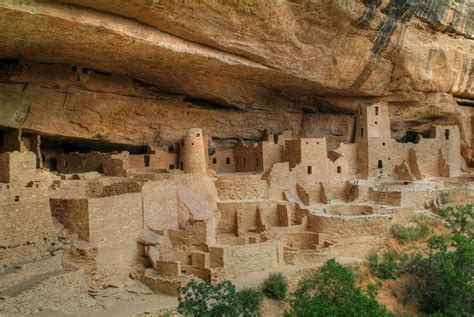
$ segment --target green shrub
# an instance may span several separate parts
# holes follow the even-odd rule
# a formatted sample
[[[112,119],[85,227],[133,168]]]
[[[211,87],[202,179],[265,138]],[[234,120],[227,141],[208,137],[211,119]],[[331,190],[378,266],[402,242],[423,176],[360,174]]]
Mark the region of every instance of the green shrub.
[[[448,192],[441,192],[440,195],[440,199],[442,204],[446,204],[450,202],[451,200],[451,194]]]
[[[417,257],[408,268],[414,277],[411,287],[416,287],[420,306],[423,312],[437,316],[469,316],[474,314],[474,309],[472,302],[474,291],[474,236],[472,228],[472,219],[474,215],[474,205],[470,204],[465,206],[449,207],[438,212],[444,219],[452,232],[447,236],[434,236],[428,241],[429,253],[427,258]]]
[[[288,288],[288,282],[286,278],[282,273],[271,273],[268,277],[264,282],[262,286],[262,290],[265,295],[270,298],[278,300],[282,300],[285,299]]]
[[[259,308],[263,300],[263,294],[259,289],[255,288],[245,288],[237,293],[238,298],[238,302],[240,305],[239,311],[242,312],[242,316],[257,316],[258,314]]]
[[[374,254],[369,255],[367,259],[368,261],[369,267],[374,274],[379,278],[384,279],[394,279],[400,274],[399,258],[397,253],[391,250],[388,250],[383,253],[382,259],[379,259],[378,255]]]
[[[374,297],[365,295],[355,284],[355,277],[352,271],[342,266],[333,259],[326,262],[324,266],[313,275],[301,282],[299,288],[292,296],[290,309],[285,312],[285,316],[325,316],[340,317],[344,316],[379,317],[391,316],[384,307],[379,304]]]
[[[203,316],[208,317],[233,316],[259,316],[259,307],[264,297],[259,290],[252,288],[246,288],[236,293],[235,287],[231,282],[227,281],[214,285],[204,282],[190,281],[183,287],[178,289],[178,299],[179,303],[177,309],[178,313],[188,316],[200,317]]]
[[[429,233],[429,227],[426,225],[420,225],[415,227],[399,225],[400,224],[396,224],[391,227],[391,232],[400,242],[405,243],[415,241],[427,236]]]

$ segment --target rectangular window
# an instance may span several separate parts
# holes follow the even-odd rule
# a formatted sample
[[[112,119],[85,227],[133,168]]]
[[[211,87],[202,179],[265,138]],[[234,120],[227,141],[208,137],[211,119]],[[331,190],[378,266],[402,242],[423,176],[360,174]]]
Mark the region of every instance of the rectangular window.
[[[213,158],[212,163],[215,164],[217,163],[217,159],[215,158]]]
[[[375,107],[375,115],[378,115],[379,113],[379,108],[377,107]]]
[[[231,164],[231,159],[230,158],[226,158],[226,164]]]
[[[170,164],[169,167],[170,170],[174,169],[174,165],[172,164]]]
[[[445,139],[448,140],[449,140],[450,130],[449,129],[445,129]]]
[[[341,166],[337,166],[337,173],[342,173],[342,167]]]
[[[308,166],[307,170],[308,174],[312,174],[312,166]]]
[[[144,165],[145,167],[149,167],[150,161],[150,156],[148,155],[144,155]]]
[[[382,160],[378,160],[378,168],[383,168],[383,161]]]
[[[182,161],[180,164],[180,169],[183,170],[184,170],[184,165]]]
[[[362,129],[361,127],[360,133],[360,137],[363,137],[364,135],[363,127]]]

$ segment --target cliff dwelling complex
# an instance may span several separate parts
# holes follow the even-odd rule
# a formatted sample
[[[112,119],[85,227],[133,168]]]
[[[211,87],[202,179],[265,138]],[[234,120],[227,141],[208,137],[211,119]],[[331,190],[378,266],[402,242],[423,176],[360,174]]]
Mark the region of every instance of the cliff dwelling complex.
[[[415,1],[275,1],[221,2],[126,1],[123,5],[110,1],[67,0],[61,1],[0,1],[0,315],[27,315],[47,309],[72,314],[108,305],[108,300],[143,292],[173,295],[191,278],[212,282],[250,278],[261,273],[320,265],[333,257],[349,263],[363,261],[372,250],[382,247],[393,224],[408,224],[416,214],[436,212],[446,203],[461,204],[474,201],[473,145],[474,119],[474,78],[473,7],[466,1],[425,1],[427,8]]]

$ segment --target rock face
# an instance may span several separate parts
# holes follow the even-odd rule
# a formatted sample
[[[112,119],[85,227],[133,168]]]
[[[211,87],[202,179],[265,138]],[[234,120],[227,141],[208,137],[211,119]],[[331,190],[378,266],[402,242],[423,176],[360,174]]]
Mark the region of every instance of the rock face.
[[[362,0],[244,1],[155,1],[133,0],[124,2],[83,0],[23,1],[0,1],[0,96],[2,111],[0,126],[21,128],[51,135],[139,145],[175,142],[188,127],[199,126],[221,144],[228,145],[240,137],[252,140],[260,139],[265,128],[278,132],[291,129],[298,133],[303,130],[304,116],[308,113],[352,114],[360,103],[382,101],[389,102],[395,136],[401,138],[408,129],[424,133],[432,122],[459,124],[465,148],[471,146],[471,111],[464,109],[474,103],[474,40],[474,6],[471,1],[433,0]],[[319,126],[318,134],[333,134],[343,122]]]

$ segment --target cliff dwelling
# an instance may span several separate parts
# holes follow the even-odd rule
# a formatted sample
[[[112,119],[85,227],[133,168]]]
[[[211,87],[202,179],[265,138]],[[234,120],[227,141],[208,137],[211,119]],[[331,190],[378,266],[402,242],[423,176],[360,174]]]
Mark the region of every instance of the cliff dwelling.
[[[194,278],[210,283],[251,279],[271,271],[289,271],[317,267],[332,257],[349,263],[363,261],[371,251],[384,245],[393,224],[408,224],[416,214],[436,212],[446,204],[440,196],[449,195],[451,205],[474,202],[473,144],[474,140],[473,8],[458,4],[436,9],[454,12],[456,19],[436,21],[425,10],[409,10],[400,17],[387,8],[397,1],[373,7],[366,1],[285,1],[268,6],[251,0],[246,8],[236,3],[209,4],[136,1],[121,5],[108,1],[64,0],[58,1],[0,1],[0,315],[15,316],[52,311],[74,315],[109,308],[143,294],[166,294],[174,306],[178,289]],[[380,30],[390,19],[392,28],[383,35]]]

